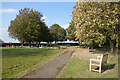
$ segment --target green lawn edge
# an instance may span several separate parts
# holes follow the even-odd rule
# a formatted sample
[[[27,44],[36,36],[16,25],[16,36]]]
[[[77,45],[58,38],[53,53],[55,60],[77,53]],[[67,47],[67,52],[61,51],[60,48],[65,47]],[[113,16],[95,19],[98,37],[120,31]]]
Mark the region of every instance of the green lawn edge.
[[[33,69],[40,65],[42,65],[48,62],[52,59],[53,59],[58,56],[62,54],[63,53],[69,49],[63,49],[65,50],[57,51],[61,53],[56,53],[52,54],[52,56],[48,58],[50,59],[45,59],[45,61],[43,60],[42,62],[35,64],[35,65],[28,68],[27,69],[20,72],[16,74],[12,75],[8,77],[1,77],[4,78],[15,78],[20,77],[29,72]],[[30,49],[35,49],[33,48],[27,48]],[[12,48],[8,48],[9,49],[14,49]],[[21,49],[22,49],[22,48],[21,47]],[[7,49],[7,48],[6,48],[6,49]]]

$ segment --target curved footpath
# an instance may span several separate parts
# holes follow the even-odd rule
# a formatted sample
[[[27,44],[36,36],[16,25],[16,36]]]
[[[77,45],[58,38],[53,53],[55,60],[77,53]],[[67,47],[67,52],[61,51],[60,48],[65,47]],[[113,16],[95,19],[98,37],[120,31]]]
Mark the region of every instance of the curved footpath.
[[[36,70],[29,73],[22,78],[55,78],[60,72],[62,70],[69,60],[73,52],[75,52],[76,48],[71,48],[63,54],[55,58],[44,65],[39,69]]]

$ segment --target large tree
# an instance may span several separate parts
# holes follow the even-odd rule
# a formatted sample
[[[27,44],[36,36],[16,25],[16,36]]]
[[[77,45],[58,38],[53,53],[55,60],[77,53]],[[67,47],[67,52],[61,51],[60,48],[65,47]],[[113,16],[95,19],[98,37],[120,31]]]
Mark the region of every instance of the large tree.
[[[42,19],[43,15],[39,12],[35,10],[29,8],[26,8],[19,10],[19,13],[14,20],[11,20],[10,25],[8,29],[9,35],[11,38],[17,39],[21,42],[23,43],[24,42],[30,42],[28,43],[35,42],[40,42],[44,40],[45,35],[44,32],[45,34],[47,30],[46,30],[47,28],[43,20]]]
[[[48,30],[48,41],[46,42],[53,42],[54,41],[53,32],[52,34],[49,28]]]
[[[66,40],[66,30],[64,28],[60,28],[62,27],[57,24],[53,24],[52,26],[50,26],[49,30],[50,28],[50,33],[52,36],[56,44],[57,41],[62,41]]]
[[[95,43],[101,46],[101,44],[103,44],[106,42],[104,41],[109,41],[109,43],[111,48],[111,52],[113,52],[113,43],[116,42],[116,47],[119,47],[117,46],[118,44],[118,35],[120,34],[119,30],[120,32],[120,20],[119,22],[120,14],[120,2],[79,2],[79,1],[75,4],[73,12],[73,20],[75,24],[76,28],[76,35],[77,39],[81,42],[84,41],[85,43],[91,45],[89,46],[94,46]]]
[[[69,27],[68,26],[67,31],[68,35],[67,36],[69,40],[71,40],[75,41],[75,33],[76,29],[75,29],[73,21],[71,21]]]

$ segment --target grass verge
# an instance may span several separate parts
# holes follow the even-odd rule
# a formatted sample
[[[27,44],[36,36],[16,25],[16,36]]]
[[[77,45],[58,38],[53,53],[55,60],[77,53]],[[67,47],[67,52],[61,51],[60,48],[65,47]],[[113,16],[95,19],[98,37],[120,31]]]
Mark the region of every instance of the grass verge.
[[[67,64],[65,68],[62,72],[58,77],[59,78],[118,78],[118,56],[115,56],[110,54],[108,57],[108,69],[102,73],[92,72],[89,71],[89,60],[85,59],[87,60],[83,59],[78,59],[77,57],[73,56]]]
[[[39,49],[37,48],[2,48],[2,78],[16,78],[16,77],[21,75],[22,74],[27,72],[33,68],[38,66],[39,65],[43,64],[56,56],[61,54],[68,49],[58,49],[56,50],[48,48]]]

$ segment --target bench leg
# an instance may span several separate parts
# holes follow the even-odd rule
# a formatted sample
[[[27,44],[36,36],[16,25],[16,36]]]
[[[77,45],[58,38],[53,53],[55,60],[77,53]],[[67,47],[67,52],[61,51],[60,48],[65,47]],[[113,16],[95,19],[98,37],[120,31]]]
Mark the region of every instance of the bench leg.
[[[101,73],[101,64],[99,67],[99,73]]]
[[[91,60],[90,63],[90,69],[89,69],[91,72]]]

